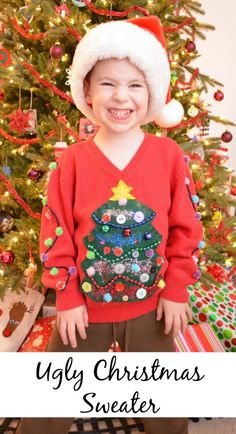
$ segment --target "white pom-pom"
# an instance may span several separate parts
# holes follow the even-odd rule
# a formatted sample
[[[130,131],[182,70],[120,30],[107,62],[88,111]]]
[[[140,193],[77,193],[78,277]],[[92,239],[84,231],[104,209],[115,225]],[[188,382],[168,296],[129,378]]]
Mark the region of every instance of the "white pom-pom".
[[[174,99],[173,99],[168,103],[166,104],[162,110],[155,119],[155,122],[161,127],[165,128],[169,128],[179,124],[183,118],[184,114],[184,110],[182,104],[178,101]]]

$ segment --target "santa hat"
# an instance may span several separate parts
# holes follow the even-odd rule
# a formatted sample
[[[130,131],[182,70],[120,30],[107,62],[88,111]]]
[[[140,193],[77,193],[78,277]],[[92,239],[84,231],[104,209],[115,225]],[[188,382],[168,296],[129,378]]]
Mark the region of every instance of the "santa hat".
[[[82,39],[79,43],[75,51],[71,71],[71,77],[70,81],[72,96],[77,107],[86,117],[96,124],[96,119],[93,113],[92,107],[88,105],[85,99],[83,88],[83,81],[88,73],[99,60],[103,60],[114,58],[122,59],[127,58],[144,74],[149,90],[150,96],[148,110],[143,123],[144,124],[154,121],[160,126],[166,128],[174,126],[181,122],[184,112],[182,105],[175,99],[170,100],[170,72],[169,63],[167,55],[164,34],[159,18],[155,16],[151,16],[119,21],[111,21],[98,25],[90,30]]]

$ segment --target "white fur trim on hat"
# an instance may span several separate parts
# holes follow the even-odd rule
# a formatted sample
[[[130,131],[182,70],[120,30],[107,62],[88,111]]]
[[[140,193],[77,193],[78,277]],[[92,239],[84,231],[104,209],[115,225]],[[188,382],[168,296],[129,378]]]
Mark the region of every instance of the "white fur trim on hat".
[[[101,24],[95,27],[87,33],[79,43],[75,51],[71,71],[71,80],[70,80],[72,96],[77,107],[81,112],[95,124],[97,122],[91,107],[86,103],[83,88],[83,83],[84,79],[88,73],[99,60],[103,60],[114,58],[122,59],[127,58],[144,73],[150,96],[148,110],[145,118],[142,124],[146,124],[155,120],[158,124],[158,120],[163,121],[161,126],[167,127],[180,122],[179,117],[179,113],[176,113],[177,122],[174,122],[174,117],[172,112],[171,121],[171,125],[169,125],[168,120],[163,112],[170,83],[170,69],[167,54],[162,45],[152,33],[128,21],[112,21]]]

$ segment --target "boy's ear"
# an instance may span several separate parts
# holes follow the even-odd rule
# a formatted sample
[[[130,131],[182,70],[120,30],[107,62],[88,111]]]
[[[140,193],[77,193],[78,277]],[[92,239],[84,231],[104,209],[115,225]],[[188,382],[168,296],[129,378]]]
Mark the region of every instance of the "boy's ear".
[[[90,95],[90,88],[89,84],[87,80],[84,80],[83,85],[83,90],[85,98],[85,100],[87,103],[88,104],[92,104],[92,101]]]

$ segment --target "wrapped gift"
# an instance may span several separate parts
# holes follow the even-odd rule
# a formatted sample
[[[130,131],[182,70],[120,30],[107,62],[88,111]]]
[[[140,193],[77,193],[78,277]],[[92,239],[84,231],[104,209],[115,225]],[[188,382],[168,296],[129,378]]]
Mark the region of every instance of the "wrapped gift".
[[[197,324],[189,325],[185,333],[183,335],[180,331],[175,341],[176,351],[179,352],[223,352],[225,351],[223,347],[217,338],[211,326],[207,322],[202,324]]]
[[[217,337],[226,351],[236,351],[236,318],[235,314],[236,310],[236,285],[232,282],[225,281],[225,283],[219,283],[218,286],[211,284],[209,289],[199,282],[196,285],[188,287],[190,298],[190,302],[194,321],[198,323],[204,323],[208,322],[212,327]]]
[[[37,319],[27,338],[19,350],[19,352],[44,352],[46,348],[48,342],[54,325],[56,320],[56,316],[51,316],[53,317],[49,317]]]

